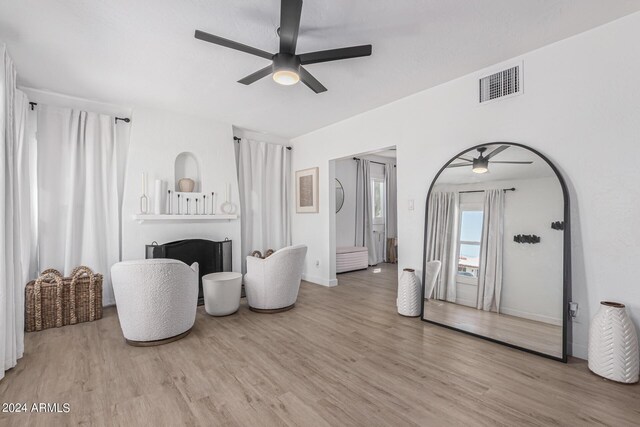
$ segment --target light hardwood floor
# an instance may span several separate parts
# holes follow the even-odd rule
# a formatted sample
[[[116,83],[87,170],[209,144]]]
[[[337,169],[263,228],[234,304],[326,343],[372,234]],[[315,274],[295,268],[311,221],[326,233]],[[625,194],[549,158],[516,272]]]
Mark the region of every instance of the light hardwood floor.
[[[533,350],[559,358],[562,358],[562,326],[558,326],[513,316],[480,310],[470,307],[438,300],[430,300],[424,302],[425,319],[498,340]]]
[[[589,373],[585,361],[573,360],[566,365],[396,314],[396,267],[384,266],[381,274],[370,271],[339,275],[339,287],[329,288],[303,283],[295,309],[279,314],[251,313],[244,302],[238,314],[221,318],[208,317],[200,306],[194,331],[183,340],[158,347],[142,348],[125,345],[114,309],[108,309],[100,321],[27,334],[25,358],[0,382],[0,394],[3,402],[70,402],[71,414],[0,414],[0,425],[52,426],[57,425],[271,425],[334,426],[357,425],[471,425],[504,426],[527,425],[640,425],[640,387],[612,383]]]

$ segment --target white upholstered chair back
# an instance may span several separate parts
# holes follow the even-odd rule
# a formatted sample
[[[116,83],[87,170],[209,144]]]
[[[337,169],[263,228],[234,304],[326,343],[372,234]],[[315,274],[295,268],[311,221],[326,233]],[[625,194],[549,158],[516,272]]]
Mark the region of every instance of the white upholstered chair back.
[[[111,273],[118,314],[123,334],[127,340],[140,342],[161,340],[181,334],[191,329],[195,321],[198,292],[198,264],[188,265],[180,261],[171,259],[148,259],[121,262],[112,266]]]
[[[250,307],[262,310],[275,310],[291,306],[296,302],[302,275],[307,248],[304,244],[282,248],[265,259],[247,256],[247,272],[244,279],[247,300]]]

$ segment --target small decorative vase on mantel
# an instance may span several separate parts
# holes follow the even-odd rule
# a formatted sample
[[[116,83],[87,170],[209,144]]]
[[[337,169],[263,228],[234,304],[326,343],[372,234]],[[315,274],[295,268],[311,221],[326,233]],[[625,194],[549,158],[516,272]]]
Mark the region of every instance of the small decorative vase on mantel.
[[[189,178],[183,178],[178,181],[178,186],[181,192],[193,192],[195,186],[195,182],[191,179]]]
[[[592,320],[590,325],[588,351],[588,367],[594,373],[608,379],[623,383],[636,383],[639,379],[640,361],[639,356],[638,339],[634,325],[627,313],[624,304],[614,302],[602,301],[598,311]]]
[[[401,274],[398,285],[397,309],[399,314],[409,317],[415,317],[420,316],[421,310],[420,304],[421,294],[421,287],[413,269],[405,268]]]

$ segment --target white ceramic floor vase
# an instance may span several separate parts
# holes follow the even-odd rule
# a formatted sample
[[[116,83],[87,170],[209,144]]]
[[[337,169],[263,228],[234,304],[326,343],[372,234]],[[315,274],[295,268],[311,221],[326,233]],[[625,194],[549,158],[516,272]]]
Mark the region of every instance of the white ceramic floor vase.
[[[598,311],[591,322],[590,329],[588,352],[588,365],[590,370],[596,374],[611,380],[623,383],[638,383],[640,366],[638,340],[635,328],[622,303],[603,301]]]
[[[420,315],[421,311],[420,303],[421,297],[421,287],[415,274],[415,270],[407,268],[401,274],[398,286],[397,309],[399,314],[410,317],[416,317]]]

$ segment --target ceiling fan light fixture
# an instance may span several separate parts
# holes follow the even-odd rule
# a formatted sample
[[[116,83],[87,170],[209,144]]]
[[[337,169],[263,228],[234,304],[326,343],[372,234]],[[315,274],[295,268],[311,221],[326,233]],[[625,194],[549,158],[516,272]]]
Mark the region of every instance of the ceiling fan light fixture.
[[[274,81],[279,84],[287,86],[294,85],[300,81],[300,63],[298,58],[294,55],[282,54],[277,54],[273,56],[273,72],[272,76]]]
[[[299,74],[294,71],[290,70],[278,70],[273,73],[273,79],[277,84],[288,86],[293,85],[299,82],[300,78]]]
[[[481,174],[487,173],[489,171],[488,166],[488,160],[481,156],[480,157],[473,160],[473,166],[472,170],[474,173]]]

